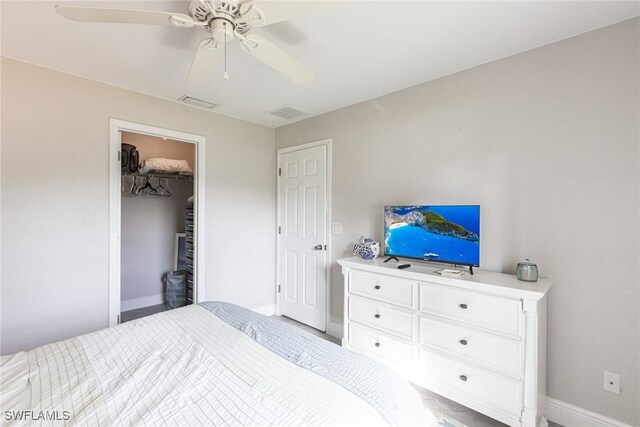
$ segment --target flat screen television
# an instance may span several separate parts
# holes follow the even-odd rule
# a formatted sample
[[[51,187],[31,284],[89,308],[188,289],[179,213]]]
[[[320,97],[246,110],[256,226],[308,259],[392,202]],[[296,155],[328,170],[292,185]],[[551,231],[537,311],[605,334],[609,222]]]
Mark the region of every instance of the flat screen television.
[[[385,256],[409,258],[442,263],[478,267],[480,252],[480,205],[415,205],[413,206],[385,206],[384,218],[385,236]]]

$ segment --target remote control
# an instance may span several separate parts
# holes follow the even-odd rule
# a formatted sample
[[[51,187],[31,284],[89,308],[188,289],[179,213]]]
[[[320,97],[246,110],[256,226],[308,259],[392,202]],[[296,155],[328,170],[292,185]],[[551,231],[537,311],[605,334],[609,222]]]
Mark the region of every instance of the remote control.
[[[408,264],[403,264],[396,267],[399,269],[405,269],[410,267],[412,265]]]

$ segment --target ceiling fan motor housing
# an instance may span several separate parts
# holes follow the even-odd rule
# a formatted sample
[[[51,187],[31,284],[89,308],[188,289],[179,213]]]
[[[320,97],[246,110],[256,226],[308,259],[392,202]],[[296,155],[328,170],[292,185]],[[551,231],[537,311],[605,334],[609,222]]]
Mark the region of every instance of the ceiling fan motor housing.
[[[234,23],[226,18],[220,17],[214,17],[209,21],[210,31],[213,39],[219,42],[227,42],[231,41],[234,37]]]
[[[226,39],[227,42],[233,39],[235,31],[241,34],[248,32],[250,28],[246,20],[242,20],[235,22],[241,13],[241,9],[235,1],[231,0],[224,0],[216,2],[208,2],[204,1],[193,1],[190,6],[189,11],[194,20],[204,24],[204,29],[212,34],[212,38],[220,43]]]

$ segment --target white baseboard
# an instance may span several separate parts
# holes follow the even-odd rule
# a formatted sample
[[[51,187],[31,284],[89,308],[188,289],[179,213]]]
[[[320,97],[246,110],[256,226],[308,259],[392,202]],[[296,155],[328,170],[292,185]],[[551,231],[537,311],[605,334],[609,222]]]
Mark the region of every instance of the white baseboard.
[[[274,304],[269,304],[254,308],[251,310],[267,316],[271,316],[275,314],[276,314],[276,305]]]
[[[121,301],[120,307],[120,311],[124,312],[141,308],[160,304],[164,304],[164,294],[157,294],[153,295],[134,299],[129,300]]]
[[[340,339],[342,339],[343,335],[343,327],[341,324],[333,323],[335,322],[330,322],[327,326],[327,328],[326,333],[331,336]]]
[[[547,396],[545,407],[545,417],[549,420],[567,427],[632,427],[627,424],[616,420],[590,411],[570,404]]]

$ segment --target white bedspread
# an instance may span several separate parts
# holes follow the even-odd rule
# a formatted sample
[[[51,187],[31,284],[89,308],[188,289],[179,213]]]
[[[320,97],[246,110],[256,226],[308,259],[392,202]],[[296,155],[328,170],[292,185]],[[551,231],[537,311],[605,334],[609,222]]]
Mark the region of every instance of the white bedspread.
[[[365,401],[335,383],[286,361],[201,307],[189,306],[78,337],[2,358],[0,365],[2,423],[10,425],[181,425],[386,425],[384,418]],[[47,421],[52,417],[61,421]]]

